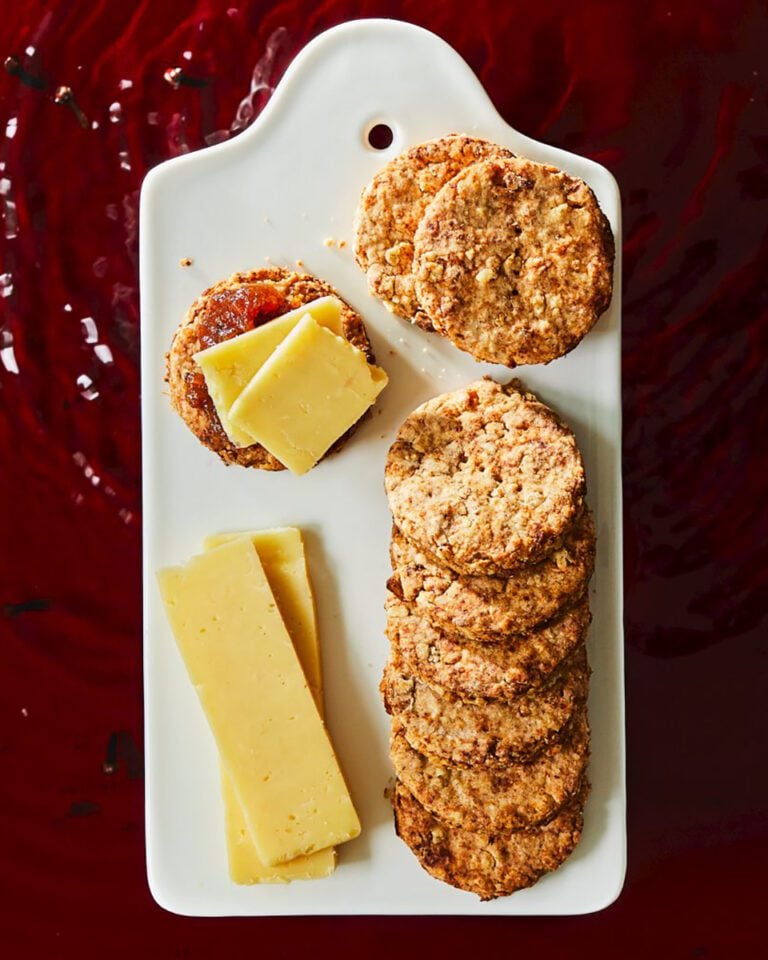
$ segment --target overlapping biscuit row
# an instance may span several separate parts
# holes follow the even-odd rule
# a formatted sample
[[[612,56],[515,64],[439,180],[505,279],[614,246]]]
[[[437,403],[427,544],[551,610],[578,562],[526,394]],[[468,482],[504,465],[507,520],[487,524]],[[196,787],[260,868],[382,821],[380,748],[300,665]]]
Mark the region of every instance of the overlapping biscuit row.
[[[394,313],[427,330],[436,331],[476,358],[511,366],[548,362],[572,350],[594,325],[611,301],[614,247],[611,229],[588,185],[550,165],[519,157],[497,144],[463,134],[448,136],[416,145],[384,166],[363,192],[356,215],[356,260],[367,276],[369,288]]]
[[[594,564],[595,537],[592,517],[584,502],[583,465],[572,435],[559,418],[517,383],[504,387],[492,381],[482,381],[426,402],[404,422],[387,461],[387,493],[395,521],[391,546],[392,573],[386,606],[391,653],[380,688],[392,719],[391,755],[396,777],[393,799],[397,831],[431,875],[487,899],[511,893],[561,864],[578,842],[588,788],[589,728],[586,711],[589,671],[585,644],[591,619],[586,589]]]

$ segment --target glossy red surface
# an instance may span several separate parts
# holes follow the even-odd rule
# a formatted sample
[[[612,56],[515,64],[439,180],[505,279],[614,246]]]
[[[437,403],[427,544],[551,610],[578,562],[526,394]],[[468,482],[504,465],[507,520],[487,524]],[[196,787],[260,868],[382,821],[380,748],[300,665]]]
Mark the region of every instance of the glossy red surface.
[[[268,2],[19,2],[2,6],[0,54],[17,56],[22,73],[0,75],[0,289],[1,597],[0,852],[2,954],[11,957],[213,957],[230,948],[284,956],[318,953],[367,956],[492,955],[594,957],[749,957],[766,955],[762,920],[768,840],[765,696],[768,503],[765,492],[768,218],[768,146],[765,85],[768,14],[763,4],[743,2],[508,3],[437,4],[287,0]],[[188,920],[166,914],[151,901],[144,873],[141,688],[140,493],[137,260],[137,200],[142,177],[152,164],[234,134],[247,125],[296,51],[317,32],[353,16],[389,15],[426,25],[454,45],[478,73],[503,116],[521,131],[606,163],[620,181],[624,216],[624,418],[629,831],[629,873],[617,904],[593,917],[551,920],[388,919]],[[58,85],[70,86],[78,109],[51,100]]]

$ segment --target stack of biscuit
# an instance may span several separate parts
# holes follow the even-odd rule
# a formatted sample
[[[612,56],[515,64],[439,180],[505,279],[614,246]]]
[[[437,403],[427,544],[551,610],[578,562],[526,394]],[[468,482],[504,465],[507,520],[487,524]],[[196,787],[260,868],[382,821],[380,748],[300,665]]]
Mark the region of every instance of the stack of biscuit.
[[[386,164],[363,192],[356,215],[355,258],[367,277],[369,290],[394,313],[425,329],[444,335],[474,358],[510,366],[548,362],[574,349],[607,308],[611,298],[614,246],[611,229],[588,185],[550,165],[523,158],[494,143],[465,135],[453,135],[419,144]]]
[[[594,566],[595,536],[592,518],[586,503],[583,463],[573,434],[557,416],[517,382],[503,386],[487,378],[428,401],[406,418],[388,455],[385,484],[394,524],[391,546],[392,574],[386,606],[391,655],[381,685],[386,708],[392,716],[391,755],[397,779],[392,793],[397,832],[431,875],[488,900],[527,887],[563,862],[580,839],[584,803],[588,790],[589,729],[586,712],[589,672],[585,643],[591,617],[586,589]]]

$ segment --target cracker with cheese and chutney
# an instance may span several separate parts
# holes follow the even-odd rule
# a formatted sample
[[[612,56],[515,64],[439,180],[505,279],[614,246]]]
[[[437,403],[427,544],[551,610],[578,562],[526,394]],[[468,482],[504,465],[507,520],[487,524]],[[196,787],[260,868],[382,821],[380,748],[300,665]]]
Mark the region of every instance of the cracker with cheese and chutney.
[[[236,274],[211,286],[195,301],[175,334],[165,362],[172,406],[203,445],[214,451],[226,463],[274,471],[286,469],[302,475],[330,452],[341,448],[388,381],[386,373],[376,366],[363,319],[339,297],[330,285],[315,277],[274,267]]]

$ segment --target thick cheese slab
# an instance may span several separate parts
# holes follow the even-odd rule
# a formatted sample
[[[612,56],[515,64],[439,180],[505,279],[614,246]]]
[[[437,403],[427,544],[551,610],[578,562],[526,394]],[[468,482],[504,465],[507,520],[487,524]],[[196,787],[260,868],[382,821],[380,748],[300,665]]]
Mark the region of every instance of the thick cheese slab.
[[[221,762],[234,787],[254,846],[264,863],[271,866],[348,840],[360,834],[360,825],[332,747],[252,541],[244,538],[223,544],[192,559],[182,567],[167,568],[157,573],[160,589],[175,638],[218,745]]]
[[[246,432],[233,425],[229,418],[229,410],[236,399],[262,365],[305,315],[310,314],[318,324],[338,335],[342,334],[341,304],[337,297],[320,298],[252,330],[212,346],[195,354],[194,359],[202,370],[208,390],[224,429],[234,444],[240,447],[251,445],[254,441]]]
[[[206,551],[232,540],[245,537],[251,540],[259,556],[267,579],[317,705],[322,713],[322,669],[317,633],[315,605],[310,583],[301,532],[297,528],[287,527],[265,530],[218,534],[207,537],[202,545]]]
[[[318,323],[310,316],[305,316],[262,366],[230,408],[230,420],[236,427],[254,438],[294,473],[302,474],[308,471],[346,431],[361,418],[388,382],[387,373],[370,363],[362,352]]]
[[[301,534],[297,528],[277,528],[277,529],[213,535],[204,540],[204,549],[208,550],[242,537],[250,539],[257,551],[280,612],[300,661],[317,706],[322,716],[322,674],[314,604]],[[230,878],[237,884],[278,883],[326,877],[335,870],[336,851],[331,847],[273,866],[266,865],[259,856],[250,837],[237,795],[226,771],[222,769],[221,777],[225,816],[225,830]]]

